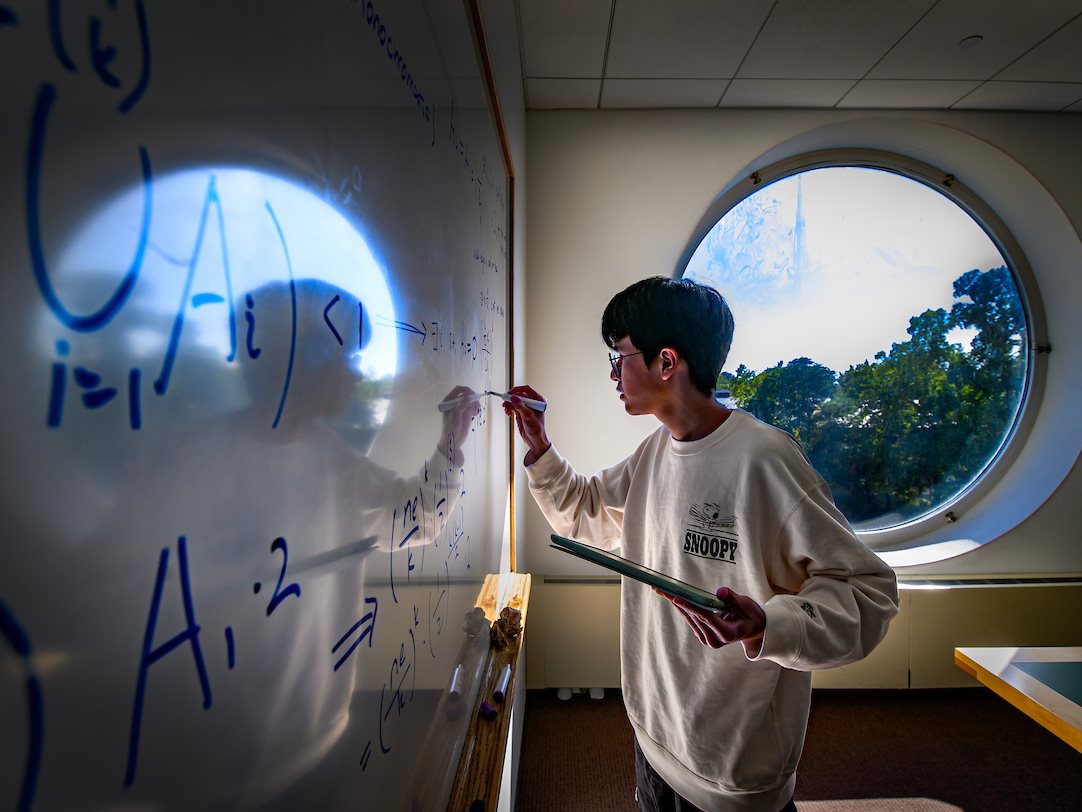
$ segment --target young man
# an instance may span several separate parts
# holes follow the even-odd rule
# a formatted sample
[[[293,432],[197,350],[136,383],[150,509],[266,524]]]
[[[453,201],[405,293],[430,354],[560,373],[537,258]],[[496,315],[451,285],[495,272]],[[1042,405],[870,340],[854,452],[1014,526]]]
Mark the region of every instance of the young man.
[[[576,473],[547,440],[544,415],[514,398],[507,405],[529,450],[524,461],[534,498],[557,533],[590,542],[695,585],[721,585],[715,593],[732,606],[726,613],[705,612],[625,578],[621,600],[622,695],[636,736],[637,795],[641,809],[792,811],[795,776],[810,707],[810,671],[862,659],[879,643],[898,607],[894,572],[859,541],[793,437],[741,411],[731,411],[717,404],[712,391],[733,339],[733,320],[725,300],[713,289],[691,282],[654,277],[634,284],[611,299],[602,319],[602,336],[613,351],[611,377],[629,415],[653,414],[663,424],[625,460],[591,477]],[[511,388],[512,396],[542,398],[531,387]]]

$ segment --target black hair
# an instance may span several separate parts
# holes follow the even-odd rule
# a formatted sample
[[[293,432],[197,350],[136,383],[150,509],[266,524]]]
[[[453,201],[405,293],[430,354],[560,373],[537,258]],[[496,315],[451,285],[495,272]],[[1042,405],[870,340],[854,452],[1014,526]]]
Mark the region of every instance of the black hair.
[[[722,295],[711,287],[686,279],[679,280],[657,276],[636,282],[613,297],[605,309],[601,323],[602,339],[613,350],[621,339],[628,337],[650,365],[657,358],[662,348],[671,347],[687,362],[692,384],[704,394],[711,394],[727,357],[733,338],[734,324],[731,310]]]

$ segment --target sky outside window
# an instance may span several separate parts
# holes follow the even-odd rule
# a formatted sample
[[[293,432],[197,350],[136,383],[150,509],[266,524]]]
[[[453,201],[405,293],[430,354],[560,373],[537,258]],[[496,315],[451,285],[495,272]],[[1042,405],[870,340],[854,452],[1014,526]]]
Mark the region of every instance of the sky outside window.
[[[1021,405],[1027,373],[1027,330],[1021,297],[1005,257],[973,218],[945,195],[908,177],[875,168],[832,167],[805,171],[762,187],[726,213],[704,237],[687,265],[684,276],[713,286],[727,297],[734,314],[736,333],[719,389],[730,389],[736,404],[795,436],[832,489],[838,505],[859,530],[877,530],[912,522],[949,505],[982,475],[1009,438]]]
[[[882,170],[842,167],[813,170],[780,180],[749,196],[726,214],[701,242],[688,264],[684,276],[717,287],[733,308],[737,331],[725,370],[733,373],[740,363],[756,371],[804,355],[837,371],[872,358],[875,353],[907,338],[909,318],[929,308],[952,307],[952,282],[966,270],[1001,267],[1005,261],[993,243],[972,218],[949,199],[916,181]],[[966,335],[960,332],[954,338],[965,343]]]

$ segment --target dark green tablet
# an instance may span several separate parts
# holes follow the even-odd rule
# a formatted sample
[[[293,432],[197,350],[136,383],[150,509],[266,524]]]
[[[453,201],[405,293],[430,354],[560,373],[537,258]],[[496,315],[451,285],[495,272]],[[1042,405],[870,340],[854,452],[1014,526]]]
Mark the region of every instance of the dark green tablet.
[[[566,552],[656,588],[664,592],[681,598],[695,606],[708,611],[720,612],[730,609],[728,602],[720,600],[715,594],[674,578],[602,549],[554,534],[551,534],[552,548]]]

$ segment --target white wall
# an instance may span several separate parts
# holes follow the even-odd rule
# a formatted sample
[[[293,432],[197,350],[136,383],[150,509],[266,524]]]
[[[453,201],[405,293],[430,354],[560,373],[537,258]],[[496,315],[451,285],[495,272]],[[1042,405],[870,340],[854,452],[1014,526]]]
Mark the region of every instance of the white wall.
[[[939,589],[903,589],[900,593],[900,612],[891,623],[885,638],[868,657],[846,666],[813,671],[812,688],[858,689],[975,687],[979,683],[954,664],[954,648],[969,646],[1021,647],[1078,645],[1078,613],[1082,602],[1082,583],[1054,585],[977,585]],[[620,594],[619,581],[559,577],[534,579],[531,588],[529,688],[572,687],[620,688],[621,676],[618,635]]]
[[[810,149],[843,146],[885,149],[910,156],[953,173],[994,208],[1021,243],[1039,281],[1053,353],[1049,356],[1044,396],[1033,433],[1038,439],[997,489],[986,497],[979,530],[995,540],[973,551],[942,562],[907,569],[900,574],[1002,574],[1082,572],[1082,473],[1077,464],[1081,432],[1070,418],[1082,391],[1082,337],[1074,314],[1082,300],[1082,168],[1077,145],[1082,142],[1082,115],[889,111],[589,111],[539,112],[527,114],[528,160],[526,379],[547,397],[549,435],[577,469],[589,473],[624,458],[657,424],[651,417],[627,418],[614,392],[599,328],[600,315],[612,294],[644,276],[672,274],[699,221],[726,186],[753,168]],[[591,574],[589,567],[547,549],[549,527],[530,500],[520,520],[520,569],[546,574]]]

